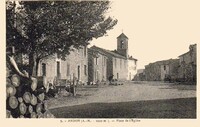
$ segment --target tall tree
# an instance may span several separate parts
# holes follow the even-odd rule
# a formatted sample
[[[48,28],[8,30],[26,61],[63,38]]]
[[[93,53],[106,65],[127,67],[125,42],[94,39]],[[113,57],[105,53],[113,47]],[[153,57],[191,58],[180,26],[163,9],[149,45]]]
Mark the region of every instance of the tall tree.
[[[79,48],[82,46],[86,46],[93,38],[97,38],[106,35],[107,31],[113,28],[117,24],[117,20],[107,16],[107,13],[110,8],[110,1],[20,1],[17,10],[15,4],[7,8],[7,45],[11,45],[15,46],[20,53],[25,53],[29,55],[29,60],[30,72],[33,76],[37,76],[37,71],[39,60],[45,57],[56,53],[60,55],[62,59],[65,59],[66,55],[73,49],[70,47]],[[16,23],[12,23],[14,19]],[[13,15],[10,18],[9,15]]]

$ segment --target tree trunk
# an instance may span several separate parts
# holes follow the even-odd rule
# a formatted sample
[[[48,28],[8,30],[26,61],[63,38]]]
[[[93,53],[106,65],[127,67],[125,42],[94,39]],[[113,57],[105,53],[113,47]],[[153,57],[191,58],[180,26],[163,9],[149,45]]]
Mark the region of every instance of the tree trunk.
[[[38,76],[38,70],[40,58],[37,58],[36,61],[36,68],[35,73],[36,71],[36,76]]]
[[[30,103],[32,98],[32,96],[30,92],[25,92],[23,96],[23,101],[24,99],[25,103]]]
[[[27,110],[27,106],[22,102],[22,104],[21,102],[19,106],[19,110],[22,116],[23,115],[25,114]]]
[[[29,105],[28,110],[30,114],[33,113],[33,109],[32,105]]]
[[[34,76],[34,67],[35,61],[35,57],[34,53],[30,53],[29,56],[29,70],[30,68],[29,73],[30,75]]]
[[[11,72],[15,72],[15,73],[6,78],[6,93],[7,97],[6,100],[7,118],[43,118],[45,112],[45,117],[49,117],[50,115],[53,119],[54,116],[49,112],[47,108],[47,104],[45,100],[45,91],[44,87],[40,88],[41,89],[37,88],[37,78],[35,78],[31,76],[26,75],[24,71],[24,73],[21,72],[16,63],[13,57],[9,57],[11,62],[10,61],[10,66],[13,66]],[[39,63],[39,60],[39,59],[35,61],[38,61],[38,62],[35,63]],[[33,64],[31,65],[36,65],[32,63],[34,62],[30,62]],[[34,60],[33,57],[30,59]],[[34,68],[34,66],[31,67]],[[37,111],[37,115],[36,113]]]
[[[29,56],[29,60],[30,72],[29,72],[32,76],[36,77],[38,74],[38,69],[40,58],[37,58],[36,53],[30,53]]]
[[[37,116],[35,112],[32,112],[31,114],[31,118],[37,118]]]
[[[11,81],[13,85],[13,86],[18,87],[20,84],[20,77],[16,74],[14,74],[13,76],[12,74]]]
[[[11,109],[16,109],[19,103],[18,102],[17,98],[15,96],[11,96],[10,98],[9,96],[9,105]]]
[[[8,110],[6,110],[6,118],[12,118],[11,112]]]
[[[6,93],[7,97],[14,96],[16,93],[16,88],[12,85],[6,85]]]
[[[38,102],[37,103],[37,98],[33,93],[32,95],[31,101],[31,105],[33,105],[33,106],[37,104]]]

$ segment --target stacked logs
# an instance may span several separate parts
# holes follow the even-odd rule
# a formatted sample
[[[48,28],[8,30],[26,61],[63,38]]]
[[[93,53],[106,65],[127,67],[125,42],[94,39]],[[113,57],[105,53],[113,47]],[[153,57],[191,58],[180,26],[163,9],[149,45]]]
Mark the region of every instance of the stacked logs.
[[[24,71],[23,73],[19,71],[19,69],[13,58],[14,57],[8,57],[9,60],[11,67],[12,65],[11,69],[6,69],[11,71],[10,72],[6,79],[6,114],[7,118],[54,118],[53,114],[48,110],[47,103],[45,99],[45,93],[48,92],[47,89],[43,83],[38,83],[37,78],[30,76]]]

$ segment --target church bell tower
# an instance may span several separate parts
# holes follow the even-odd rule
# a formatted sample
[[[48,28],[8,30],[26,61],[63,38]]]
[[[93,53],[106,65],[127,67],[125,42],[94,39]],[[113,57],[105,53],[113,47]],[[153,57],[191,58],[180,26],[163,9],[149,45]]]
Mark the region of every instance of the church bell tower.
[[[128,37],[123,33],[121,34],[117,37],[117,52],[123,56],[126,56],[124,57],[128,58]]]

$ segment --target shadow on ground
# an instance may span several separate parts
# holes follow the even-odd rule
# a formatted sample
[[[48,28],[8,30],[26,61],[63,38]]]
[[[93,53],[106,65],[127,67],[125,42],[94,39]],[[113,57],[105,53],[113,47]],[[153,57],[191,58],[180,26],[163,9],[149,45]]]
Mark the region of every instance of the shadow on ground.
[[[164,88],[158,88],[161,89],[171,89],[184,90],[191,90],[196,91],[196,85],[175,85],[171,84],[173,85],[168,85]]]
[[[183,98],[181,99],[157,100],[139,101],[124,102],[114,103],[92,103],[80,105],[64,107],[59,108],[51,109],[51,111],[56,117],[57,118],[196,118],[196,98]]]

